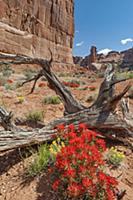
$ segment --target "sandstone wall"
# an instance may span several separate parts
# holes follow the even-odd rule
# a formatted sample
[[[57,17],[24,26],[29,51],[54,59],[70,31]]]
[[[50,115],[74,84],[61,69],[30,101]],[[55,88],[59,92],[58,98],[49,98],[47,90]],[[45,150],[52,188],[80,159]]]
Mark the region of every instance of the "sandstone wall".
[[[50,52],[48,51],[49,47],[53,52],[54,60],[57,61],[71,63],[73,62],[72,57],[72,50],[74,31],[74,0],[0,0],[0,52],[6,52],[14,54],[14,53],[26,55],[34,57],[46,58],[50,58]]]

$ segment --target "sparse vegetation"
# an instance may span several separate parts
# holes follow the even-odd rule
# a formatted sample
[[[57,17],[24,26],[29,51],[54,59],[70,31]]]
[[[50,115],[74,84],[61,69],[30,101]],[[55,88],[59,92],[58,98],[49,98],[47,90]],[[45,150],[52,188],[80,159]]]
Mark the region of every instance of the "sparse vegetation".
[[[130,79],[131,78],[132,80],[133,76],[133,72],[128,71],[126,72],[121,72],[123,73],[118,72],[116,73],[116,77],[120,79],[121,78]]]
[[[61,99],[57,96],[49,96],[45,97],[42,101],[43,104],[55,104],[53,105],[60,104],[61,103]]]
[[[25,79],[28,80],[32,78],[36,73],[36,71],[31,69],[25,69],[27,70],[23,70],[25,71],[23,72],[25,76]]]
[[[43,121],[44,117],[44,112],[40,111],[30,111],[26,116],[26,120],[32,123],[37,123],[39,121]]]
[[[5,83],[7,84],[4,85],[6,91],[7,90],[15,90],[16,88],[14,84]]]
[[[0,70],[3,76],[6,77],[10,77],[13,72],[14,74],[14,72],[10,66],[11,65],[5,64],[3,65],[2,65]]]
[[[45,144],[41,145],[38,149],[38,152],[35,154],[33,154],[34,160],[31,164],[28,169],[28,173],[30,176],[34,176],[38,174],[44,170],[45,170],[48,165],[48,164],[50,157],[50,153],[49,148],[47,144]]]
[[[108,163],[113,165],[114,167],[118,167],[121,163],[123,160],[125,156],[122,152],[119,152],[116,148],[112,147],[109,151],[107,155],[107,159]]]

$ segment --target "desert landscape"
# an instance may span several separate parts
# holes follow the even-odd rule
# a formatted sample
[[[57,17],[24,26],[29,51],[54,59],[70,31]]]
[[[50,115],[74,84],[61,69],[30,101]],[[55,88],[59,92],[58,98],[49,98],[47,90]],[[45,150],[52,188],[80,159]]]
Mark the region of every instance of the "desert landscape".
[[[74,0],[54,1],[55,0],[44,1],[20,1],[14,0],[10,1],[2,0],[0,4],[0,112],[0,200],[63,200],[67,199],[76,200],[132,200],[133,178],[133,105],[133,47],[122,52],[112,51],[106,55],[97,53],[97,46],[90,47],[89,55],[84,57],[80,56],[74,56],[72,53],[74,34]]]

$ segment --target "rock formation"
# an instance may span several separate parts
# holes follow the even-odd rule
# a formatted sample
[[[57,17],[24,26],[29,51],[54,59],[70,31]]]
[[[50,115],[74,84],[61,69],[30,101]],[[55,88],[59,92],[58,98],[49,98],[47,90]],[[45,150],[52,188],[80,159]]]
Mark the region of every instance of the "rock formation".
[[[95,46],[92,46],[90,51],[89,60],[89,61],[88,65],[92,65],[91,64],[96,62],[97,60],[97,50]]]
[[[93,51],[92,49],[90,55],[83,58],[76,56],[76,59],[74,59],[74,62],[76,65],[78,60],[79,61],[78,64],[80,64],[80,66],[87,67],[89,66],[90,69],[93,69],[93,67],[99,70],[101,64],[101,67],[108,63],[113,63],[119,66],[119,69],[126,70],[133,70],[133,48],[120,52],[114,51],[109,52],[107,55],[101,54],[96,54],[96,52],[93,48]]]
[[[53,54],[54,61],[58,61],[64,63],[73,63],[72,54],[72,50],[74,31],[74,0],[1,0],[0,3],[0,51],[2,52],[16,54],[21,54],[33,57],[46,58],[50,57],[49,47],[52,50]]]
[[[89,67],[90,68],[93,62],[94,64],[97,60],[97,50],[95,46],[92,46],[90,50],[90,52],[89,56],[87,56],[84,58],[83,58],[79,56],[77,56],[73,57],[73,60],[75,64],[79,64],[80,66]]]

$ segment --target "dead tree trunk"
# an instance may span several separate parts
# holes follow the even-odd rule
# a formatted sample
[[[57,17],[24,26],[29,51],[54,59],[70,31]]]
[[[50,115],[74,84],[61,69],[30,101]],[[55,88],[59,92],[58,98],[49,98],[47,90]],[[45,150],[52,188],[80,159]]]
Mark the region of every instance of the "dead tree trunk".
[[[41,59],[35,59],[27,57],[12,55],[12,56],[5,54],[1,54],[0,58],[5,60],[0,62],[1,64],[6,63],[11,64],[15,63],[16,64],[39,64],[42,68],[38,74],[29,81],[34,81],[34,84],[32,88],[31,92],[33,92],[37,81],[40,77],[45,76],[48,82],[50,87],[61,97],[64,104],[65,110],[65,117],[56,120],[50,123],[45,127],[39,130],[35,130],[32,132],[17,131],[5,132],[0,132],[0,151],[5,150],[26,146],[31,144],[40,143],[50,139],[52,135],[57,133],[57,129],[54,129],[57,125],[62,123],[68,125],[72,123],[76,125],[76,126],[80,123],[86,123],[91,129],[99,131],[103,133],[104,137],[115,139],[131,145],[132,147],[133,129],[133,118],[131,114],[129,115],[128,109],[122,109],[123,113],[123,117],[118,116],[115,111],[118,103],[127,92],[131,86],[129,83],[120,94],[115,95],[115,85],[119,82],[124,81],[124,79],[118,81],[115,77],[114,69],[111,64],[107,68],[105,74],[105,78],[102,84],[101,84],[98,97],[94,104],[88,108],[79,103],[72,95],[68,89],[60,82],[56,75],[52,72],[51,67],[52,59],[49,61]],[[6,62],[5,59],[9,59]],[[27,81],[23,83],[24,85]]]

